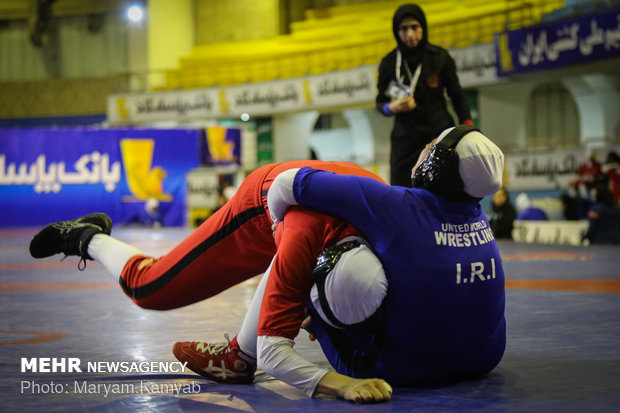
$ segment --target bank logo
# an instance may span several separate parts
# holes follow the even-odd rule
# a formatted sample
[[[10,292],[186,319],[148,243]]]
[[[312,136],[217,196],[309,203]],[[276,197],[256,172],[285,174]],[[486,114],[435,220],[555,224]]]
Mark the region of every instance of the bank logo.
[[[222,113],[227,113],[230,111],[229,106],[226,95],[226,91],[222,90],[218,93],[219,104],[220,102],[220,108]]]
[[[130,118],[130,111],[126,103],[127,103],[125,98],[117,98],[116,101],[118,112],[118,114],[121,120],[129,120]]]
[[[504,33],[504,34],[499,35],[499,41],[498,45],[500,61],[500,65],[503,72],[511,72],[515,70],[513,63],[511,51],[509,45],[509,38],[508,34]]]
[[[127,185],[132,195],[128,197],[124,197],[123,201],[144,201],[150,199],[154,199],[162,201],[170,201],[174,197],[164,192],[163,182],[167,176],[166,170],[160,166],[152,166],[155,143],[153,139],[121,139],[120,144],[123,163],[125,170]]]
[[[306,104],[311,104],[313,103],[312,92],[309,80],[304,80],[303,83],[303,87],[304,99]]]
[[[239,162],[238,156],[235,153],[236,146],[235,142],[229,139],[229,128],[219,126],[207,127],[207,138],[211,161],[216,163]]]

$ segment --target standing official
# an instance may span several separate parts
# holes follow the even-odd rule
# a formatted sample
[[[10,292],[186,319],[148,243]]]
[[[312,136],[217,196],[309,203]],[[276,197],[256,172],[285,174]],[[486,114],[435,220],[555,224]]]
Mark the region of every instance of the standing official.
[[[455,125],[454,120],[448,111],[444,91],[449,96],[460,123],[473,125],[470,110],[464,93],[459,82],[454,61],[445,49],[428,42],[428,31],[425,15],[421,8],[414,4],[405,4],[398,8],[393,17],[393,32],[398,46],[385,56],[379,65],[378,84],[378,93],[376,99],[377,111],[386,116],[394,116],[394,126],[391,134],[390,181],[391,185],[410,186],[410,172],[424,146],[444,130]]]

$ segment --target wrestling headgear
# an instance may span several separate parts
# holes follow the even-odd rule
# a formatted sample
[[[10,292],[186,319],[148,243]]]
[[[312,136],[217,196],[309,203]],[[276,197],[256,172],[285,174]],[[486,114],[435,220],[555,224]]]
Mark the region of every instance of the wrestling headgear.
[[[446,130],[441,134],[424,159],[412,174],[412,181],[413,187],[422,188],[450,200],[466,202],[478,201],[485,196],[495,193],[501,187],[503,170],[504,156],[500,149],[492,142],[475,128],[468,125],[461,125]]]
[[[368,246],[360,242],[361,238],[349,237],[342,242],[323,251],[317,260],[317,265],[312,273],[315,283],[311,290],[310,299],[314,308],[324,321],[333,327],[342,328],[363,322],[374,314],[380,306],[387,292],[387,280],[382,265]]]

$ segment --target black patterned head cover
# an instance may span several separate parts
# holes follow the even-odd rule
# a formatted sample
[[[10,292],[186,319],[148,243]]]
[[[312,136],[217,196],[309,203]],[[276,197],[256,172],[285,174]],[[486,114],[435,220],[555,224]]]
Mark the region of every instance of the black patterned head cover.
[[[460,125],[451,130],[441,139],[431,147],[427,155],[412,175],[412,183],[413,187],[425,189],[449,200],[464,202],[477,202],[483,197],[497,191],[501,186],[504,159],[502,151],[477,129],[468,125]]]
[[[352,371],[360,373],[368,371],[375,365],[383,345],[385,334],[385,314],[383,302],[387,292],[387,278],[380,262],[366,242],[357,237],[347,237],[338,244],[323,251],[318,258],[313,274],[314,284],[311,290],[309,304],[311,314],[321,325],[338,351],[339,357]]]

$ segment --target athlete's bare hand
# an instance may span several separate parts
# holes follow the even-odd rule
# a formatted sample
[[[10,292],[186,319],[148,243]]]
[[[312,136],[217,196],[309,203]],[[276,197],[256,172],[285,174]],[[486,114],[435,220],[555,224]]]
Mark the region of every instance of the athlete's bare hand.
[[[318,384],[317,389],[320,392],[325,394],[334,395],[359,404],[385,402],[391,400],[392,390],[390,385],[384,380],[376,378],[366,379],[357,379],[331,371],[325,374]]]
[[[272,231],[272,234],[275,239],[277,225],[278,225],[277,223],[273,223],[271,227]]]
[[[346,400],[352,401],[358,404],[372,403],[385,402],[391,400],[392,390],[390,385],[382,379],[373,378],[371,379],[351,379],[355,380],[345,389],[343,397]]]

